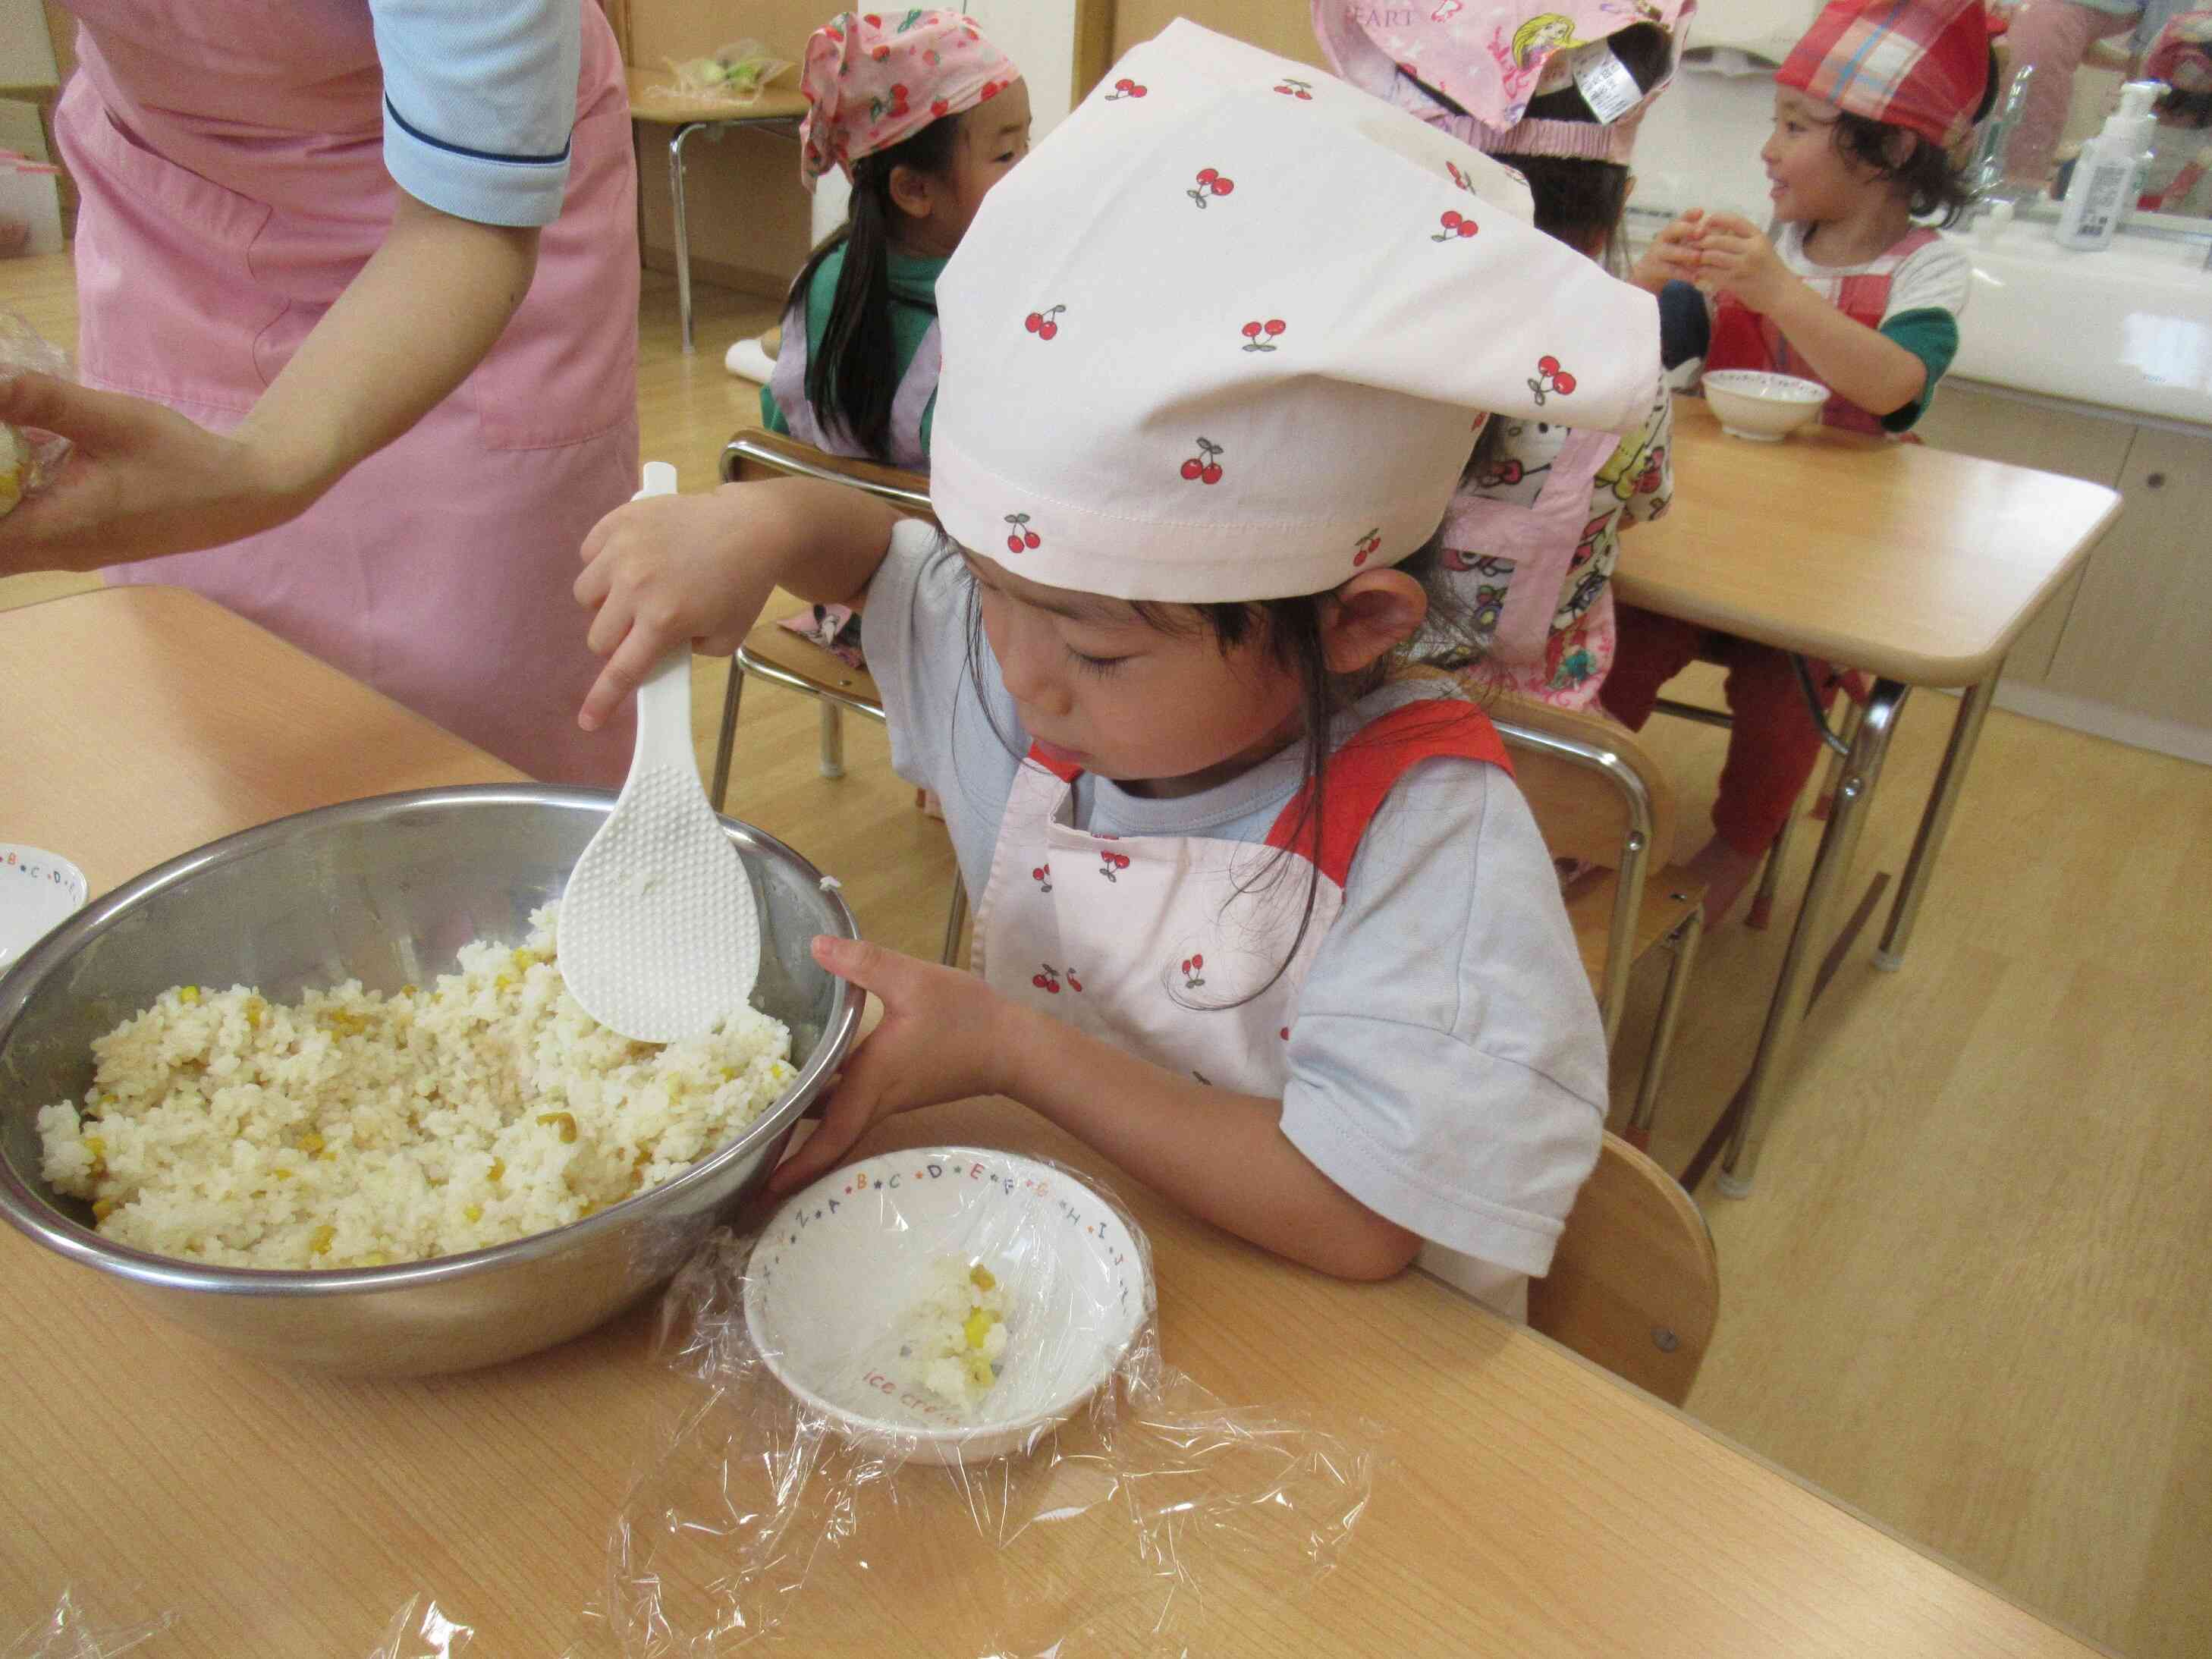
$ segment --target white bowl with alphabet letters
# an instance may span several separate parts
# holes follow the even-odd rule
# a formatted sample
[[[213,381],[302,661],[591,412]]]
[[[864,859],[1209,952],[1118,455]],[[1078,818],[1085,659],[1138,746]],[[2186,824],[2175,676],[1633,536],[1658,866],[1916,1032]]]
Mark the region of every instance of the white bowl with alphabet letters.
[[[764,1364],[808,1413],[890,1455],[941,1463],[976,1462],[1026,1450],[1111,1380],[1153,1311],[1149,1245],[1127,1212],[1066,1167],[985,1147],[936,1146],[879,1155],[831,1172],[783,1205],[754,1247],[742,1297],[748,1335]]]

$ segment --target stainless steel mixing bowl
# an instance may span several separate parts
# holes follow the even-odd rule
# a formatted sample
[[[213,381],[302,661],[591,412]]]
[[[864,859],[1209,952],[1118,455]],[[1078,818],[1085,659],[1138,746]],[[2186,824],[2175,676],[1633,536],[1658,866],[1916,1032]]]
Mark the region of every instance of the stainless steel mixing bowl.
[[[458,947],[477,938],[521,940],[532,910],[558,896],[572,866],[612,805],[606,791],[523,785],[436,789],[348,802],[257,827],[170,861],[91,905],[39,943],[0,979],[0,1212],[43,1245],[118,1279],[175,1322],[265,1361],[358,1374],[428,1374],[483,1365],[545,1348],[599,1325],[662,1284],[703,1237],[765,1180],[793,1124],[841,1064],[858,1030],[862,997],[813,963],[808,945],[817,933],[857,936],[851,912],[805,858],[756,829],[726,822],[761,900],[762,961],[755,1005],[789,1025],[798,1076],[781,1098],[738,1139],[672,1182],[566,1227],[468,1254],[392,1267],[323,1272],[249,1270],[199,1265],[117,1246],[92,1231],[88,1205],[52,1193],[40,1176],[40,1108],[85,1095],[93,1077],[90,1042],[175,984],[248,984],[278,1000],[353,977],[386,993],[453,969]]]

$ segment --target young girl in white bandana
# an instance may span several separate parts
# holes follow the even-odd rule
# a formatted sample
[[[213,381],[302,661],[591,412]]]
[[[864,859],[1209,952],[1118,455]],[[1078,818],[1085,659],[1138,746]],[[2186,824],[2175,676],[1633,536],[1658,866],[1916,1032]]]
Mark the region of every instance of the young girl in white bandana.
[[[1606,1098],[1604,1041],[1544,848],[1489,720],[1443,678],[1393,678],[1429,611],[1437,536],[1480,410],[1572,407],[1578,424],[1617,431],[1641,422],[1658,364],[1656,306],[1528,224],[1526,193],[1495,164],[1409,117],[1307,69],[1180,23],[1136,52],[988,199],[938,290],[946,345],[932,483],[943,535],[848,490],[793,481],[636,504],[594,531],[577,590],[609,667],[583,718],[608,713],[672,641],[730,649],[776,586],[860,607],[902,775],[937,788],[977,911],[975,975],[824,939],[817,959],[883,1000],[885,1018],[849,1062],[817,1133],[777,1174],[785,1189],[830,1167],[884,1114],[983,1092],[1018,1097],[1199,1215],[1268,1249],[1340,1276],[1382,1277],[1414,1260],[1505,1310],[1518,1311],[1596,1154]]]

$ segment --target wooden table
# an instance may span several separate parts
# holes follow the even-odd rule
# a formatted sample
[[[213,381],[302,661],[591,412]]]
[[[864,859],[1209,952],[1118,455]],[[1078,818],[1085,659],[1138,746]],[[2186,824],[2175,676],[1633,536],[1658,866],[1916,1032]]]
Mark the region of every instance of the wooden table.
[[[888,1123],[873,1144],[988,1143],[1066,1159],[1118,1188],[1153,1242],[1164,1354],[1221,1396],[1340,1426],[1378,1421],[1389,1458],[1338,1571],[1301,1596],[1289,1565],[1249,1565],[1216,1582],[1192,1647],[1206,1654],[1757,1656],[2081,1656],[2094,1651],[1541,1339],[1496,1320],[1416,1273],[1373,1286],[1337,1283],[1267,1257],[1178,1213],[1011,1102],[976,1100]],[[650,1310],[550,1353],[479,1374],[420,1382],[356,1382],[275,1372],[232,1357],[148,1316],[123,1288],[9,1232],[0,1239],[0,1317],[10,1334],[0,1409],[12,1431],[0,1498],[0,1631],[43,1620],[64,1584],[110,1623],[178,1614],[148,1658],[363,1654],[410,1595],[428,1593],[493,1656],[564,1654],[605,1581],[608,1528],[663,1427],[697,1392],[650,1354]],[[0,614],[0,839],[27,840],[73,857],[99,892],[189,847],[276,816],[374,791],[512,778],[500,763],[211,605],[171,590],[114,589]],[[853,1596],[799,1598],[815,1651],[925,1654],[969,1656],[981,1634],[961,1583],[929,1569],[946,1529],[971,1526],[942,1481],[922,1479],[908,1534],[875,1540]]]
[[[2120,510],[2121,496],[2103,486],[1986,459],[1812,427],[1774,445],[1729,438],[1703,399],[1681,397],[1674,414],[1675,497],[1668,514],[1628,538],[1613,581],[1623,601],[1875,675],[1873,691],[1852,738],[1746,1086],[1735,1106],[1719,1183],[1730,1196],[1748,1193],[1755,1170],[1761,1112],[1784,1074],[1813,991],[1813,975],[1905,696],[1913,686],[1964,689],[1960,706],[1875,960],[1887,970],[1901,963],[2008,650]]]
[[[702,131],[716,138],[732,128],[750,126],[795,138],[808,104],[796,88],[769,87],[751,104],[738,106],[723,100],[686,97],[671,89],[674,77],[672,71],[629,67],[627,74],[632,120],[674,128],[669,142],[674,257],[678,284],[682,349],[688,354],[694,347],[684,149],[689,137]]]

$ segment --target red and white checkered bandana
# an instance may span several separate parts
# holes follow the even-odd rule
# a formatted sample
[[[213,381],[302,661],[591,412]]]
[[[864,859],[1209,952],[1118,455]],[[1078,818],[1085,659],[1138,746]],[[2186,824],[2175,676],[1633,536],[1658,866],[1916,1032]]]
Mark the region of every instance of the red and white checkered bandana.
[[[2198,94],[2212,90],[2212,11],[2200,10],[2176,14],[2163,26],[2147,54],[2142,72],[2145,78],[2162,82],[2180,92]]]
[[[1989,38],[1983,0],[1832,0],[1778,71],[1776,80],[1850,113],[1917,133],[1950,150],[1967,136],[1986,84]]]

